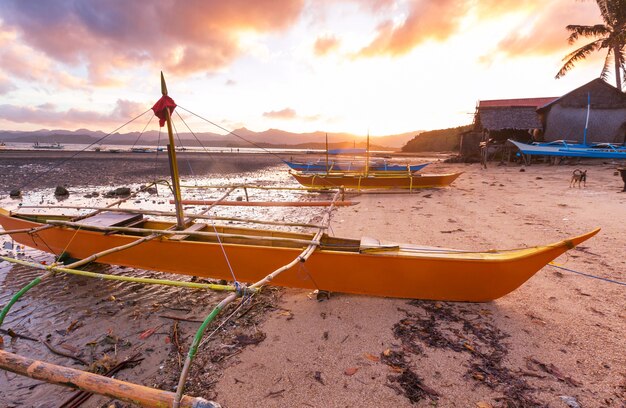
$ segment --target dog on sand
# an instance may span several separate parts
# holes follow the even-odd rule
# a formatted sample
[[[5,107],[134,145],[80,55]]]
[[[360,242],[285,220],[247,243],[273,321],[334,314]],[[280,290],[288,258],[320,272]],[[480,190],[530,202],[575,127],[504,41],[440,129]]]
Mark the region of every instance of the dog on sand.
[[[572,177],[570,183],[570,187],[574,186],[575,187],[577,183],[579,188],[581,188],[581,182],[585,188],[586,186],[587,170],[583,170],[577,169],[573,171]]]

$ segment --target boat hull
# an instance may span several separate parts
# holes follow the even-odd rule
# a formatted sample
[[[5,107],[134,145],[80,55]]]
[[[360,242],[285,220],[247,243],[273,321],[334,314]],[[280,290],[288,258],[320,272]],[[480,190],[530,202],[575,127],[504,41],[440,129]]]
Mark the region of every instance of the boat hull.
[[[626,159],[626,148],[623,147],[604,145],[599,146],[562,143],[564,144],[553,144],[541,143],[527,144],[510,140],[523,154],[532,155],[554,156],[567,157],[595,158],[616,159]]]
[[[444,187],[448,186],[463,173],[437,174],[430,175],[410,174],[394,174],[376,173],[368,175],[360,173],[352,174],[346,173],[317,174],[297,172],[291,172],[292,176],[303,186],[313,188],[334,188],[341,187],[360,190],[363,189],[408,189]]]
[[[272,285],[313,290],[314,289],[384,297],[481,302],[494,300],[515,290],[549,262],[567,250],[596,234],[596,231],[552,245],[513,251],[476,253],[418,248],[414,246],[384,247],[350,251],[322,249],[316,250],[306,263],[300,263],[276,277]],[[180,241],[160,238],[99,258],[101,263],[218,279],[232,280],[229,266],[224,257],[225,251],[237,280],[247,283],[256,282],[278,268],[292,261],[301,252],[301,248],[233,243],[223,244],[223,249],[216,242]],[[82,259],[99,252],[135,241],[139,236],[113,234],[55,226],[33,234],[19,233],[10,234],[14,240],[27,246],[58,255],[64,252],[73,258]],[[0,224],[7,231],[37,227],[45,224],[22,219],[0,210]]]

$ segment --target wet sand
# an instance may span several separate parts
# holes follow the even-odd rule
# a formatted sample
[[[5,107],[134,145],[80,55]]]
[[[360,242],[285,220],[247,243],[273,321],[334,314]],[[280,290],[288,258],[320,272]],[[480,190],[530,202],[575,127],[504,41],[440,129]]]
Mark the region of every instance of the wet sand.
[[[230,324],[201,349],[188,386],[189,393],[213,399],[228,407],[247,405],[277,407],[305,406],[530,407],[539,406],[566,407],[566,400],[587,407],[626,405],[626,363],[623,351],[626,335],[626,299],[623,286],[547,266],[513,293],[495,301],[481,304],[415,301],[335,294],[321,302],[308,292],[297,290],[270,290],[246,315]],[[593,163],[553,166],[538,164],[523,168],[516,164],[480,169],[479,164],[433,164],[428,172],[465,171],[451,188],[421,191],[410,195],[388,194],[358,196],[359,206],[339,209],[333,217],[333,234],[348,237],[372,236],[387,240],[466,249],[510,248],[554,242],[602,226],[600,234],[556,261],[565,268],[626,282],[626,261],[622,258],[626,199],[621,179],[614,175],[614,164]],[[173,320],[159,316],[174,315],[201,320],[221,296],[183,290],[114,284],[71,277],[37,287],[15,305],[3,327],[51,341],[58,349],[64,344],[86,359],[129,355],[137,348],[147,360],[121,373],[119,378],[172,390],[178,375],[178,356],[173,346]],[[1,403],[8,406],[58,406],[72,392],[7,373],[0,373]],[[232,164],[232,175],[246,179],[258,174],[274,182],[293,183],[275,158],[258,161],[246,154],[245,159],[222,160]],[[41,344],[4,335],[5,349],[63,365],[79,367],[66,358],[53,355]],[[1,303],[38,273],[0,264]],[[109,178],[99,179],[98,186],[116,185],[117,177],[142,174],[138,162],[124,165],[120,176],[114,160]],[[176,328],[185,353],[198,322],[180,322]],[[588,168],[587,188],[569,188],[573,168]],[[123,270],[94,265],[118,273],[165,275],[153,272]],[[39,260],[51,257],[30,250],[26,256]],[[87,160],[82,171],[107,164]],[[107,400],[95,397],[84,406],[99,406]],[[239,170],[241,161],[252,167]],[[196,171],[196,177],[213,173]],[[292,217],[291,211],[278,217]]]

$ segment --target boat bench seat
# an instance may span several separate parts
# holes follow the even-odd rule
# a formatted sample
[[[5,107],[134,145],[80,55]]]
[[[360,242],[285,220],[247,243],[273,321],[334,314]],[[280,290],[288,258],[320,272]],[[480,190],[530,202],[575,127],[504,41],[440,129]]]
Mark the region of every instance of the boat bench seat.
[[[181,231],[180,230],[181,234],[173,235],[169,237],[169,240],[178,241],[186,239],[186,238],[190,236],[188,234],[184,234],[184,232],[195,232],[200,231],[206,228],[208,225],[204,223],[193,223],[192,225],[187,228]]]
[[[143,222],[143,215],[141,214],[106,212],[103,212],[79,221],[78,223],[86,226],[107,227],[127,227],[136,225]]]
[[[359,252],[367,252],[390,251],[395,251],[399,250],[399,245],[395,243],[388,242],[384,242],[378,239],[370,237],[362,237],[360,243]]]

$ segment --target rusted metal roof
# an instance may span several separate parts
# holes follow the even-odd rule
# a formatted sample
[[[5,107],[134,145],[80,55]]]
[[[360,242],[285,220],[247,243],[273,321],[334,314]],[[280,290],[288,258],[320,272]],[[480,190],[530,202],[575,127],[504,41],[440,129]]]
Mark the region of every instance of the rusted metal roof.
[[[533,107],[537,108],[545,105],[559,98],[557,97],[542,97],[540,98],[532,98],[512,99],[490,100],[483,100],[479,101],[478,108],[503,107]]]

